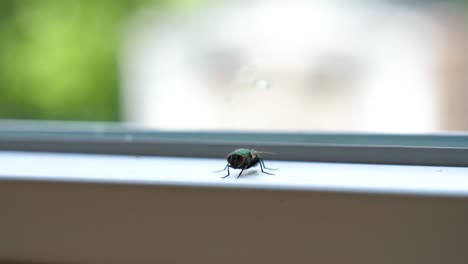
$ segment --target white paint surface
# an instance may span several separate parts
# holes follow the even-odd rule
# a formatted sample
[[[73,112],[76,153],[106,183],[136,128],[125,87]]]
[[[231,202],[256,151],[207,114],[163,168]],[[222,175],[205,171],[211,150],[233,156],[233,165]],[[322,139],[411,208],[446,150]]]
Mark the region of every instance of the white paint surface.
[[[0,151],[0,180],[21,180],[116,183],[127,184],[171,185],[184,186],[199,186],[221,188],[244,188],[267,189],[335,191],[406,194],[443,195],[454,196],[468,196],[468,168],[448,167],[349,164],[331,163],[303,162],[266,161],[267,167],[278,168],[274,175],[262,174],[258,168],[247,170],[238,180],[236,177],[240,170],[231,170],[231,177],[220,179],[224,172],[212,173],[212,171],[220,169],[226,165],[224,159],[177,158],[169,157],[147,157],[104,155],[14,152]]]

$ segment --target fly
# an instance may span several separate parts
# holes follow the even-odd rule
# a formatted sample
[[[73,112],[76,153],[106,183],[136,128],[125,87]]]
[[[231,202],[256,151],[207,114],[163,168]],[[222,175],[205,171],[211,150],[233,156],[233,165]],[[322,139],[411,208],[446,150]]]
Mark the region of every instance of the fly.
[[[227,164],[224,169],[214,172],[219,172],[227,170],[227,175],[220,178],[225,178],[230,176],[229,168],[237,169],[241,169],[241,171],[236,178],[239,178],[245,169],[248,169],[258,164],[259,164],[262,172],[266,174],[273,175],[275,174],[264,171],[264,169],[273,170],[277,170],[275,169],[265,167],[264,160],[260,157],[259,153],[266,153],[264,152],[258,151],[251,149],[240,148],[232,152],[227,155]]]

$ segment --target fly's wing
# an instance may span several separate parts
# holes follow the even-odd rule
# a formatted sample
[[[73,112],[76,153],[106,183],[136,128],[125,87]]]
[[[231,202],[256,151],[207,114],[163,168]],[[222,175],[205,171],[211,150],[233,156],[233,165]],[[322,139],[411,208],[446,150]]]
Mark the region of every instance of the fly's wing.
[[[255,154],[264,154],[274,155],[278,154],[274,152],[260,151],[252,149],[251,152],[253,152]]]

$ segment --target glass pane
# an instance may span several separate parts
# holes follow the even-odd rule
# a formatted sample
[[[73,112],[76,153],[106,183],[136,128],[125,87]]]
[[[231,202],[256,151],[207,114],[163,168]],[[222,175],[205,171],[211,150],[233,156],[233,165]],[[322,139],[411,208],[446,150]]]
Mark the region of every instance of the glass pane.
[[[182,1],[103,1],[32,1],[10,0],[0,2],[0,119],[111,121],[136,124],[141,127],[166,130],[204,130],[305,132],[316,131],[407,133],[427,133],[468,130],[468,56],[467,1]]]

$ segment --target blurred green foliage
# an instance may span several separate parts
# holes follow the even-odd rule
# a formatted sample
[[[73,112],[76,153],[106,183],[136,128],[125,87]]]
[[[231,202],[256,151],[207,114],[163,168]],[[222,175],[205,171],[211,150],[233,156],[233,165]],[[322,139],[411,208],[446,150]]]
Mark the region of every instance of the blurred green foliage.
[[[100,121],[119,121],[119,82],[117,53],[119,45],[119,32],[121,24],[132,12],[146,4],[165,4],[160,1],[117,0],[1,0],[0,5],[0,118],[15,119],[79,120]]]

